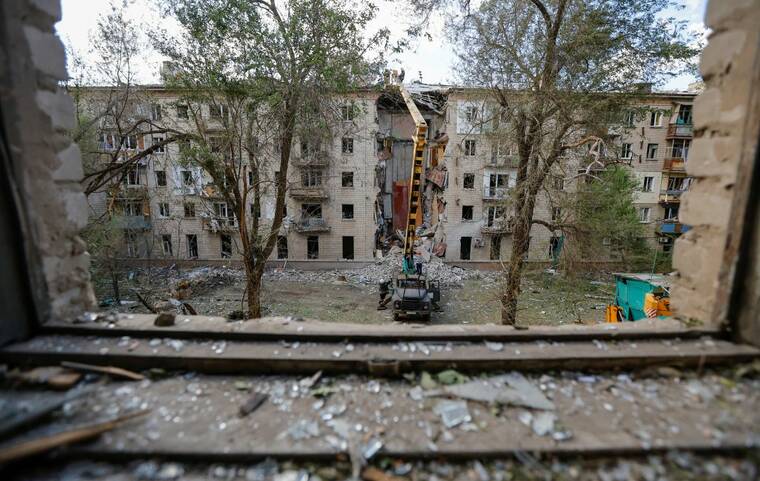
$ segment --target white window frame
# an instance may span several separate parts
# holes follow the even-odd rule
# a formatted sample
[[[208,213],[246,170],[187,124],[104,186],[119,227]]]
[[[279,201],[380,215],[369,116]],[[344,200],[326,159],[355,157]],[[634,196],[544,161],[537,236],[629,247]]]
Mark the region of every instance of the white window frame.
[[[173,247],[172,238],[170,234],[162,234],[162,251],[164,256],[173,256]]]
[[[633,158],[633,147],[632,143],[622,143],[621,146],[621,159],[625,159],[629,160]]]
[[[161,202],[158,204],[159,208],[159,217],[163,218],[167,218],[170,217],[170,207],[168,202]]]
[[[663,113],[662,111],[653,111],[650,113],[649,126],[652,128],[658,128],[662,127]]]
[[[642,192],[647,192],[651,193],[653,191],[653,187],[654,177],[652,176],[644,176],[643,179]]]
[[[651,218],[651,207],[642,207],[640,208],[639,209],[639,222],[642,223],[649,223]]]
[[[646,160],[655,160],[658,158],[659,150],[659,144],[657,143],[648,143],[647,145],[646,156]],[[650,154],[651,150],[654,150],[654,155],[650,157]],[[651,149],[651,147],[655,148]]]
[[[152,141],[153,145],[156,145],[161,143],[165,141],[164,137],[153,137]],[[165,153],[165,145],[159,145],[154,151],[154,153],[161,154]]]

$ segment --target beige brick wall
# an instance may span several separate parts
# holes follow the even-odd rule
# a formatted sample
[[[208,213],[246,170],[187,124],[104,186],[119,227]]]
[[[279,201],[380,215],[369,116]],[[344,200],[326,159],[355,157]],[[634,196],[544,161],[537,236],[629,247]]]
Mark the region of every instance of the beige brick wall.
[[[713,313],[716,303],[726,303],[726,299],[716,298],[722,261],[728,235],[727,228],[734,196],[734,185],[745,139],[757,139],[757,132],[745,132],[745,123],[752,91],[758,85],[752,85],[753,70],[760,56],[760,0],[710,0],[705,22],[713,32],[702,55],[700,68],[707,88],[695,101],[695,140],[686,171],[696,179],[690,191],[685,195],[681,212],[682,221],[694,227],[676,242],[674,265],[681,275],[672,292],[672,303],[679,317],[714,323]]]

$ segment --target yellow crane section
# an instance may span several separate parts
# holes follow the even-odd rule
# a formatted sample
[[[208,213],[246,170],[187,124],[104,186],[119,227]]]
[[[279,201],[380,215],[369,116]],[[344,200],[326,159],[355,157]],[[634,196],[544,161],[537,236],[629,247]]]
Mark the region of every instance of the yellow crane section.
[[[422,179],[424,172],[424,156],[428,126],[425,120],[421,114],[409,92],[399,83],[397,87],[415,123],[415,132],[412,139],[413,143],[413,159],[410,179],[406,226],[403,253],[403,268],[405,273],[411,273],[415,272],[414,263],[414,243],[416,236],[418,213],[422,207]]]

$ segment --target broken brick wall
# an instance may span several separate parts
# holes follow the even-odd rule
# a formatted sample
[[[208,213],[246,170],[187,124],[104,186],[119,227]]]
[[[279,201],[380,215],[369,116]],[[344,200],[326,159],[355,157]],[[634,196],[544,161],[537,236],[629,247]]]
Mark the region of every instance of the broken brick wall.
[[[69,318],[92,306],[94,298],[89,281],[89,259],[85,244],[77,234],[87,221],[87,207],[80,183],[83,173],[79,148],[71,142],[67,132],[74,127],[73,102],[58,83],[67,78],[64,47],[55,33],[54,25],[61,17],[60,0],[18,0],[4,3],[0,7],[3,40],[2,53],[5,70],[3,78],[4,86],[3,114],[16,186],[19,192],[19,210],[23,212],[28,255],[33,263],[32,276],[39,280],[33,284],[40,322],[52,318]]]
[[[711,324],[721,321],[715,314],[717,305],[729,302],[721,293],[721,273],[726,242],[733,233],[730,226],[731,207],[737,193],[735,186],[743,152],[747,156],[745,145],[756,145],[758,132],[748,127],[746,120],[751,113],[752,92],[755,67],[760,59],[760,0],[711,0],[708,5],[705,22],[713,32],[702,55],[700,69],[706,85],[705,91],[696,99],[694,111],[695,138],[686,167],[687,173],[695,179],[689,191],[684,196],[680,213],[681,221],[693,228],[677,240],[674,256],[674,266],[681,275],[672,291],[672,304],[679,317]]]

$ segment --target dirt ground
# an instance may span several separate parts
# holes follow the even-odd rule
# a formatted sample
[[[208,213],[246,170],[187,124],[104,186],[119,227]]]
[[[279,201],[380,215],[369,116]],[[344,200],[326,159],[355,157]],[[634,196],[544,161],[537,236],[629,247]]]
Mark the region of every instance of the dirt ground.
[[[265,275],[263,297],[264,315],[301,317],[329,322],[347,322],[372,324],[393,323],[391,310],[377,311],[378,291],[375,284],[356,281],[345,273],[331,271],[318,273],[290,274],[286,276]],[[526,273],[523,282],[523,289],[519,302],[519,321],[526,325],[556,325],[576,323],[591,324],[603,322],[605,305],[613,301],[614,287],[610,277],[582,278],[570,279],[541,271]],[[499,280],[493,272],[484,274],[442,289],[442,311],[433,316],[432,324],[478,324],[499,323]],[[243,310],[244,283],[241,272],[228,269],[234,274],[214,277],[197,287],[192,287],[187,300],[199,314],[227,316],[234,311]],[[139,271],[126,272],[121,283],[122,298],[127,304],[113,307],[120,312],[149,312],[137,300],[133,290],[137,289],[153,301],[172,297],[169,288],[176,278],[169,278],[165,270]],[[111,297],[110,283],[95,281],[99,301],[106,301]],[[186,271],[179,278],[188,276]]]

